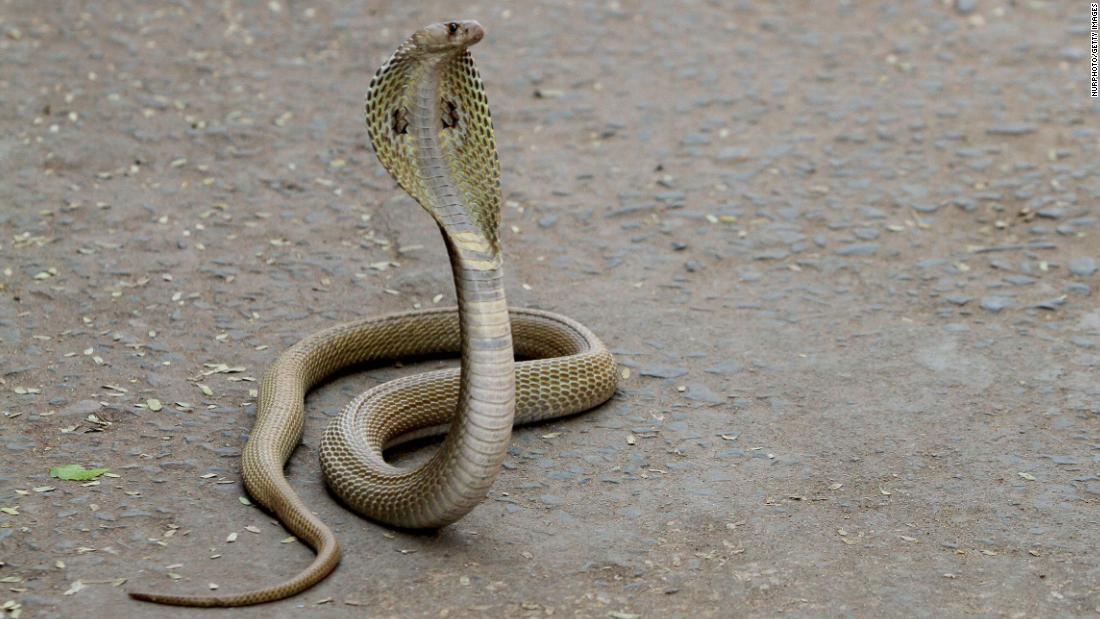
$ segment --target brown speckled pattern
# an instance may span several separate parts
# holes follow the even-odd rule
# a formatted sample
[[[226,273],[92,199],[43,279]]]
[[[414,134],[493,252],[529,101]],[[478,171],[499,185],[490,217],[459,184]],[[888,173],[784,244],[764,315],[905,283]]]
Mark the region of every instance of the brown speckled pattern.
[[[498,161],[487,99],[467,44],[427,54],[419,46],[438,24],[414,34],[376,73],[367,97],[367,126],[378,157],[394,178],[437,220],[448,248],[459,307],[397,314],[337,326],[307,337],[281,355],[262,379],[256,424],[242,454],[242,478],[251,498],[276,514],[285,527],[318,552],[312,564],[294,578],[274,586],[238,594],[195,596],[132,592],[135,599],[186,606],[242,606],[278,600],[303,591],[326,577],[341,560],[336,536],[304,504],[287,482],[282,468],[301,440],[305,418],[304,399],[309,390],[342,368],[366,362],[432,354],[462,352],[461,370],[436,371],[392,381],[361,394],[325,432],[319,451],[326,481],[350,508],[370,518],[399,527],[424,528],[444,526],[462,517],[481,501],[496,477],[508,446],[512,425],[582,412],[609,400],[616,388],[616,366],[609,351],[586,327],[564,316],[536,310],[507,310],[497,232],[501,204]],[[448,434],[437,454],[420,467],[405,470],[385,463],[383,449],[406,440],[444,432]],[[445,123],[441,108],[456,112]],[[473,22],[458,22],[464,28],[481,28]],[[515,355],[534,360],[515,363]]]

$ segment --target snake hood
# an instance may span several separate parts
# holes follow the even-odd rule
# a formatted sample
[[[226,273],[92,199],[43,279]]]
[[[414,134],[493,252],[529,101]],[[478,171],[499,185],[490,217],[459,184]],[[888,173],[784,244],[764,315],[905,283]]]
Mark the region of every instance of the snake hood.
[[[412,34],[382,65],[371,80],[366,99],[366,121],[369,137],[380,162],[402,187],[434,218],[446,237],[453,242],[476,237],[476,244],[485,249],[477,259],[494,259],[499,250],[498,239],[499,216],[501,204],[500,169],[489,107],[482,80],[468,48],[483,39],[486,30],[475,20],[434,23]]]

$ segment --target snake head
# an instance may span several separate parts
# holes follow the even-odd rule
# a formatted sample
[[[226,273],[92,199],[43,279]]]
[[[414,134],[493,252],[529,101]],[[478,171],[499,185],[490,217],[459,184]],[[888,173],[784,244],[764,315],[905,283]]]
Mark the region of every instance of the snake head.
[[[474,20],[463,20],[437,23],[432,24],[423,28],[412,35],[410,40],[416,53],[427,55],[448,54],[461,51],[479,42],[485,36],[485,30],[481,24]]]

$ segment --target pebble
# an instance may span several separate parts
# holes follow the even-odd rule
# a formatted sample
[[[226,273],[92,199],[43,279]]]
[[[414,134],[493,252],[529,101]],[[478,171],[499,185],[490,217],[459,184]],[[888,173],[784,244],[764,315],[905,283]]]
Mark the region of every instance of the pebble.
[[[981,308],[993,313],[998,313],[1003,310],[1015,307],[1016,303],[1013,298],[993,295],[984,297],[980,301]]]
[[[715,158],[715,159],[721,162],[737,162],[746,160],[749,156],[749,152],[747,148],[733,147],[729,147],[719,150]]]
[[[1088,277],[1097,272],[1098,268],[1097,261],[1091,257],[1078,257],[1070,260],[1067,265],[1070,272],[1075,275],[1082,277]]]
[[[962,15],[969,15],[975,12],[978,7],[978,0],[955,0],[954,5],[955,10]]]
[[[743,372],[745,369],[744,365],[735,360],[728,360],[707,368],[704,371],[708,373],[722,375],[729,375]]]
[[[119,518],[148,518],[153,516],[153,513],[143,510],[132,509],[124,511],[119,514]]]
[[[607,218],[617,218],[646,213],[657,209],[659,207],[654,203],[652,204],[638,204],[626,206],[612,211],[607,214]]]
[[[1044,300],[1037,303],[1032,307],[1045,310],[1053,311],[1066,303],[1065,296]]]
[[[990,135],[1009,136],[1019,136],[1033,133],[1036,129],[1035,125],[1024,123],[1016,123],[1012,124],[1005,124],[993,126],[986,129],[986,133]]]
[[[726,398],[714,392],[705,385],[698,383],[690,383],[684,397],[690,400],[716,404],[720,404],[725,402]]]
[[[1091,287],[1085,284],[1077,282],[1071,282],[1064,287],[1063,291],[1081,296],[1089,296],[1091,293]]]
[[[689,370],[685,367],[649,366],[639,369],[639,375],[644,376],[667,379],[676,378],[686,375]]]
[[[876,254],[880,248],[879,243],[865,243],[861,244],[854,244],[844,247],[836,249],[834,253],[840,256],[868,256]]]
[[[1011,285],[1025,286],[1034,284],[1037,280],[1035,278],[1023,275],[1009,275],[1004,278],[1005,282]]]
[[[782,248],[773,248],[758,253],[753,256],[753,260],[759,260],[763,261],[768,260],[781,260],[786,258],[790,255],[789,251]]]
[[[870,206],[863,206],[859,208],[860,215],[866,219],[875,220],[882,220],[887,218],[886,213],[880,209]]]

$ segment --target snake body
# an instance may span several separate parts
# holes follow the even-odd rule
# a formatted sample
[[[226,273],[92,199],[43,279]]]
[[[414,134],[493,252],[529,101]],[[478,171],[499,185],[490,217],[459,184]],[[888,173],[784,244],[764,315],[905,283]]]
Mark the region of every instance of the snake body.
[[[484,88],[468,49],[485,35],[477,21],[437,23],[414,33],[382,66],[371,81],[366,104],[368,132],[378,158],[395,179],[435,220],[447,245],[459,307],[401,313],[339,325],[308,336],[282,354],[263,377],[255,425],[242,455],[242,479],[253,500],[275,513],[286,528],[316,551],[316,558],[302,573],[280,584],[238,594],[196,595],[130,592],[135,599],[186,606],[241,606],[278,600],[303,591],[326,577],[340,561],[339,544],[330,529],[311,512],[288,484],[282,469],[303,435],[305,396],[312,388],[343,368],[363,363],[445,353],[461,353],[461,368],[424,373],[388,382],[359,395],[325,431],[320,446],[322,469],[329,486],[350,508],[371,519],[401,528],[436,528],[456,521],[484,499],[504,458],[514,423],[525,423],[582,412],[608,400],[616,388],[616,368],[610,352],[586,327],[562,315],[529,309],[509,310],[505,301],[498,230],[501,198],[495,138]],[[418,468],[398,468],[385,462],[382,451],[401,442],[447,432],[435,456]]]

